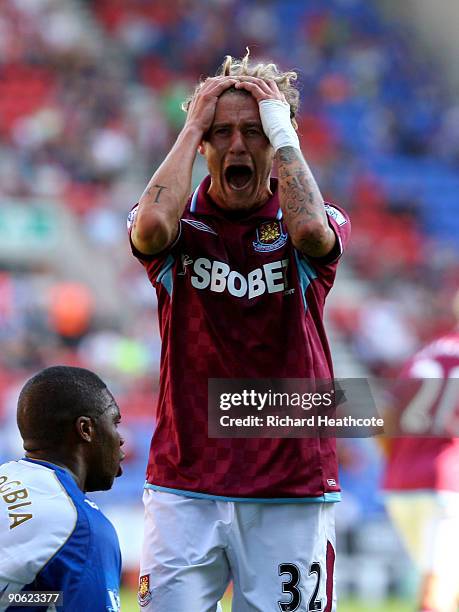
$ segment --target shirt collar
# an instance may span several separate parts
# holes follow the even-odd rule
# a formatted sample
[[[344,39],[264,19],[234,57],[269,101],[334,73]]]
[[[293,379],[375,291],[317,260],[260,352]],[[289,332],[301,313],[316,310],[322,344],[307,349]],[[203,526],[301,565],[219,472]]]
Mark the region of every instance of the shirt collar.
[[[206,176],[200,184],[195,190],[191,198],[189,210],[194,215],[204,215],[221,217],[225,217],[225,211],[217,206],[209,195],[208,192],[211,180],[210,176]],[[271,178],[271,190],[273,195],[260,207],[249,213],[246,218],[251,218],[282,219],[282,211],[279,204],[278,193],[278,182],[276,178]]]

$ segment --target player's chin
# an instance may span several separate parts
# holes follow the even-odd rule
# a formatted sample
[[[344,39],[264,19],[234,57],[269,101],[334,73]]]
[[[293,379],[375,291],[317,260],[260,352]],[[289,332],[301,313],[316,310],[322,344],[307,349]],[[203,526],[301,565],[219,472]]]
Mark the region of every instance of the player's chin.
[[[103,491],[110,490],[112,487],[116,478],[120,475],[119,470],[117,473],[106,478],[104,482],[102,483],[101,484],[100,490]]]
[[[105,477],[100,479],[100,490],[107,490],[111,489],[114,483],[115,479],[122,475],[123,471],[122,470],[121,463],[116,464],[118,465],[113,465],[111,470],[105,474]]]
[[[107,476],[96,479],[86,483],[85,491],[88,492],[103,491],[107,491],[111,489],[113,485],[115,479],[115,475],[110,475],[112,476]]]

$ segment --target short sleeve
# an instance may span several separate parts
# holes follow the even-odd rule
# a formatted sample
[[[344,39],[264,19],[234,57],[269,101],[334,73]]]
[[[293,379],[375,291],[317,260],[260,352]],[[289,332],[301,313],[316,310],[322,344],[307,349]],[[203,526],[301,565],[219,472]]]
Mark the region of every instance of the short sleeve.
[[[324,257],[318,258],[302,255],[313,268],[328,290],[330,289],[333,284],[338,263],[346,247],[350,237],[351,229],[351,225],[349,216],[342,208],[330,203],[324,203],[329,225],[335,233],[336,241],[332,251]]]
[[[330,258],[329,263],[334,263],[339,260],[345,249],[350,237],[351,226],[349,217],[344,210],[334,205],[326,203],[325,208],[329,224],[336,236],[337,241],[333,250],[325,259],[326,261]]]
[[[139,204],[137,203],[131,210],[128,215],[127,222],[127,227],[130,245],[132,253],[137,260],[143,265],[147,272],[151,283],[155,286],[159,281],[166,267],[169,269],[170,267],[171,256],[181,240],[182,230],[182,221],[180,221],[178,234],[174,241],[164,250],[156,254],[152,255],[141,253],[135,246],[132,241],[131,234]]]

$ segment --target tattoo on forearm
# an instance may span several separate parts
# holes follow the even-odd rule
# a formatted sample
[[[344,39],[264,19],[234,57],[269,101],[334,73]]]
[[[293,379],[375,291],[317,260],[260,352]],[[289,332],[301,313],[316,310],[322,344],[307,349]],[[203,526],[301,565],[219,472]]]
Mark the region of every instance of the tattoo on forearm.
[[[293,229],[298,226],[306,220],[311,220],[320,216],[320,209],[318,209],[318,203],[321,199],[320,193],[311,174],[302,157],[301,152],[292,147],[286,147],[279,150],[279,176],[280,180],[279,185],[281,197],[285,205],[287,216],[287,221],[293,225]]]
[[[146,191],[147,194],[150,195],[152,194],[152,190],[156,189],[157,190],[155,196],[154,203],[158,203],[160,201],[160,197],[163,190],[167,189],[167,187],[156,184],[155,185],[149,186]]]
[[[310,169],[299,150],[292,147],[284,147],[277,152],[279,179],[279,194],[286,224],[295,247],[308,254],[319,257],[329,252],[333,245],[334,236],[328,227],[323,199],[318,186]]]
[[[279,150],[279,158],[280,162],[287,163],[289,163],[293,161],[298,158],[298,150],[293,147],[284,147],[280,149]]]

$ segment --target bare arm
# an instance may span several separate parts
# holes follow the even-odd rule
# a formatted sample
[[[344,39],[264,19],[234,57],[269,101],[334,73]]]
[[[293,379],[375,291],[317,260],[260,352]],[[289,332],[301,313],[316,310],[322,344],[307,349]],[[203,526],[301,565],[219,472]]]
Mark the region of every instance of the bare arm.
[[[292,147],[283,147],[276,153],[279,175],[279,198],[284,217],[293,243],[296,248],[307,255],[314,257],[322,257],[326,255],[333,249],[336,239],[334,232],[329,226],[322,196],[310,169],[299,150]]]
[[[329,226],[322,196],[313,175],[300,150],[297,146],[284,146],[280,144],[274,158],[278,161],[279,179],[279,198],[284,217],[292,242],[296,248],[307,255],[315,257],[322,257],[330,253],[336,243],[336,237],[333,231]],[[269,100],[286,102],[285,97],[279,90],[275,81],[267,81],[254,77],[245,76],[240,78],[235,87],[245,89],[251,93],[258,103]],[[294,131],[289,122],[288,128]],[[295,136],[294,141],[299,142]]]
[[[188,198],[191,186],[191,173],[198,145],[202,136],[201,132],[194,127],[185,125],[178,138],[168,155],[151,179],[141,197],[139,203],[139,208],[135,218],[131,234],[131,238],[134,245],[141,253],[150,254],[158,253],[169,245],[176,237],[179,225],[179,221]]]
[[[133,244],[141,253],[153,255],[168,247],[177,236],[180,220],[191,190],[191,182],[192,170],[198,147],[212,123],[218,98],[223,92],[235,83],[235,79],[228,77],[208,78],[191,103],[184,126],[171,150],[148,184],[140,199],[138,211],[132,228],[131,237]]]

